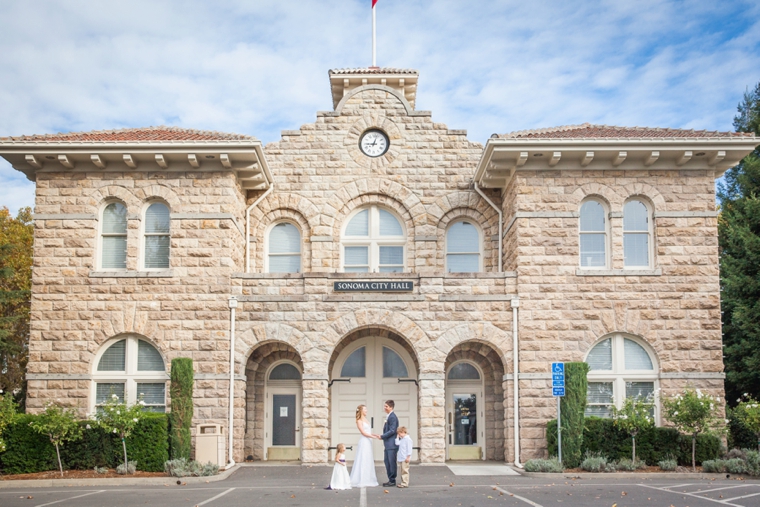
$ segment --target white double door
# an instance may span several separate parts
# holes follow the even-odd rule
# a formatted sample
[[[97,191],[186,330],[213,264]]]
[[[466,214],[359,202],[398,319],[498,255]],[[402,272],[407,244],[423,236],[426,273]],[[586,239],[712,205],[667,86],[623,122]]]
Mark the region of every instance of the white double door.
[[[395,412],[399,420],[399,426],[405,426],[413,440],[414,446],[418,447],[417,430],[418,392],[416,383],[417,375],[412,358],[404,348],[394,341],[381,337],[368,337],[357,340],[341,351],[336,361],[332,372],[331,403],[331,446],[335,447],[339,442],[354,449],[346,451],[347,460],[353,460],[360,434],[356,426],[356,412],[358,405],[363,404],[368,407],[367,417],[372,426],[371,433],[381,435],[386,415],[382,407],[387,399],[395,402]],[[375,461],[382,461],[384,449],[382,440],[373,440],[373,452]],[[416,459],[415,453],[412,459]]]

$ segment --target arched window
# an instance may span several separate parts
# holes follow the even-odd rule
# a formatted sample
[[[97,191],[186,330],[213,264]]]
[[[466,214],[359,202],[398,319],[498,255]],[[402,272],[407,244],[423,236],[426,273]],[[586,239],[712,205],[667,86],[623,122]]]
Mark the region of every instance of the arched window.
[[[144,230],[144,269],[168,269],[170,266],[169,260],[170,248],[170,215],[169,208],[163,203],[158,202],[150,204],[145,213]]]
[[[474,224],[466,220],[456,222],[449,227],[446,234],[446,271],[450,273],[463,272],[479,272],[481,269],[481,247],[480,234],[478,229]]]
[[[614,406],[620,408],[627,397],[634,397],[652,402],[652,416],[657,412],[654,396],[658,377],[653,356],[638,340],[620,334],[616,334],[597,343],[588,353],[586,361],[589,366],[586,416],[611,417],[610,409]]]
[[[350,217],[343,233],[343,272],[403,272],[404,266],[406,237],[400,221],[390,212],[376,206],[371,206],[357,211]]]
[[[342,366],[340,377],[357,377],[362,378],[366,376],[366,347],[362,346],[350,354],[344,363],[343,368]]]
[[[580,266],[584,268],[605,268],[607,264],[607,226],[606,211],[601,202],[594,200],[587,200],[581,205],[580,214]]]
[[[301,272],[301,238],[300,233],[297,227],[291,223],[285,222],[281,222],[274,225],[269,232],[268,239],[268,249],[267,272],[274,273],[297,273]]]
[[[624,207],[623,218],[624,262],[624,267],[650,267],[650,227],[649,208],[640,200],[634,199],[627,202]]]
[[[450,369],[447,378],[450,380],[480,380],[481,377],[479,372],[476,367],[469,363],[465,362],[460,362],[453,365]]]
[[[105,349],[97,358],[96,367],[93,373],[94,387],[93,399],[95,408],[101,405],[114,394],[122,401],[126,400],[128,404],[133,404],[140,399],[144,402],[146,411],[165,412],[165,386],[167,377],[163,358],[157,349],[145,340],[132,335],[108,343]]]
[[[275,366],[269,373],[268,380],[301,380],[301,373],[296,366],[290,363],[282,363]]]
[[[103,269],[126,269],[127,241],[127,209],[121,202],[112,202],[103,209],[101,224],[101,250],[100,267]]]

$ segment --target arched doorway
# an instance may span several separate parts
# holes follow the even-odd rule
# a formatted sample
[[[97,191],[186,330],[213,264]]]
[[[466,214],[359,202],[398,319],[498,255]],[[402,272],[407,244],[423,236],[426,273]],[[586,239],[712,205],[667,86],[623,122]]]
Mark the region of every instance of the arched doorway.
[[[501,355],[489,344],[475,341],[465,341],[454,347],[448,355],[445,364],[446,379],[445,383],[446,403],[446,460],[490,460],[503,461],[506,457],[504,391],[503,387],[504,367]]]
[[[400,426],[405,426],[416,445],[418,436],[418,415],[417,366],[410,348],[403,339],[392,333],[382,330],[364,330],[347,339],[340,349],[335,351],[331,369],[331,447],[343,443],[351,447],[355,446],[360,436],[355,424],[355,413],[358,405],[367,404],[373,434],[381,434],[385,417],[382,403],[391,398],[395,403],[395,410]],[[383,454],[383,442],[376,439],[373,443],[374,458],[381,461]],[[347,450],[347,459],[353,460],[353,450]]]
[[[245,456],[256,461],[266,460],[275,461],[297,461],[301,459],[302,419],[302,378],[303,366],[299,354],[288,344],[280,342],[270,342],[257,347],[249,357],[246,367],[246,407]]]

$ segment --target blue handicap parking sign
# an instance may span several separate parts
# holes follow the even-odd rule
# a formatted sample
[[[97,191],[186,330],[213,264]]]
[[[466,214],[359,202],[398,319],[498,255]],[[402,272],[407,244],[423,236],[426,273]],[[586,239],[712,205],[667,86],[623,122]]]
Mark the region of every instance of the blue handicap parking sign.
[[[551,369],[553,374],[562,374],[564,377],[564,363],[560,362],[554,362],[556,363],[552,363]]]
[[[561,397],[565,396],[565,387],[553,387],[552,390],[552,395],[556,397]]]

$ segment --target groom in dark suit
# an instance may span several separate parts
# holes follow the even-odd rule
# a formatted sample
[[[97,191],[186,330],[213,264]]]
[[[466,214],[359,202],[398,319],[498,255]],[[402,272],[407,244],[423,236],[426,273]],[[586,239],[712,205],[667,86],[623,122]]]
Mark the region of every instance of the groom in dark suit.
[[[384,462],[388,478],[388,481],[382,485],[386,487],[396,486],[397,466],[397,454],[399,447],[395,442],[397,437],[397,432],[399,425],[398,419],[394,411],[395,404],[393,400],[387,400],[384,405],[384,410],[387,415],[386,421],[383,427],[383,431],[381,438],[384,444]]]

